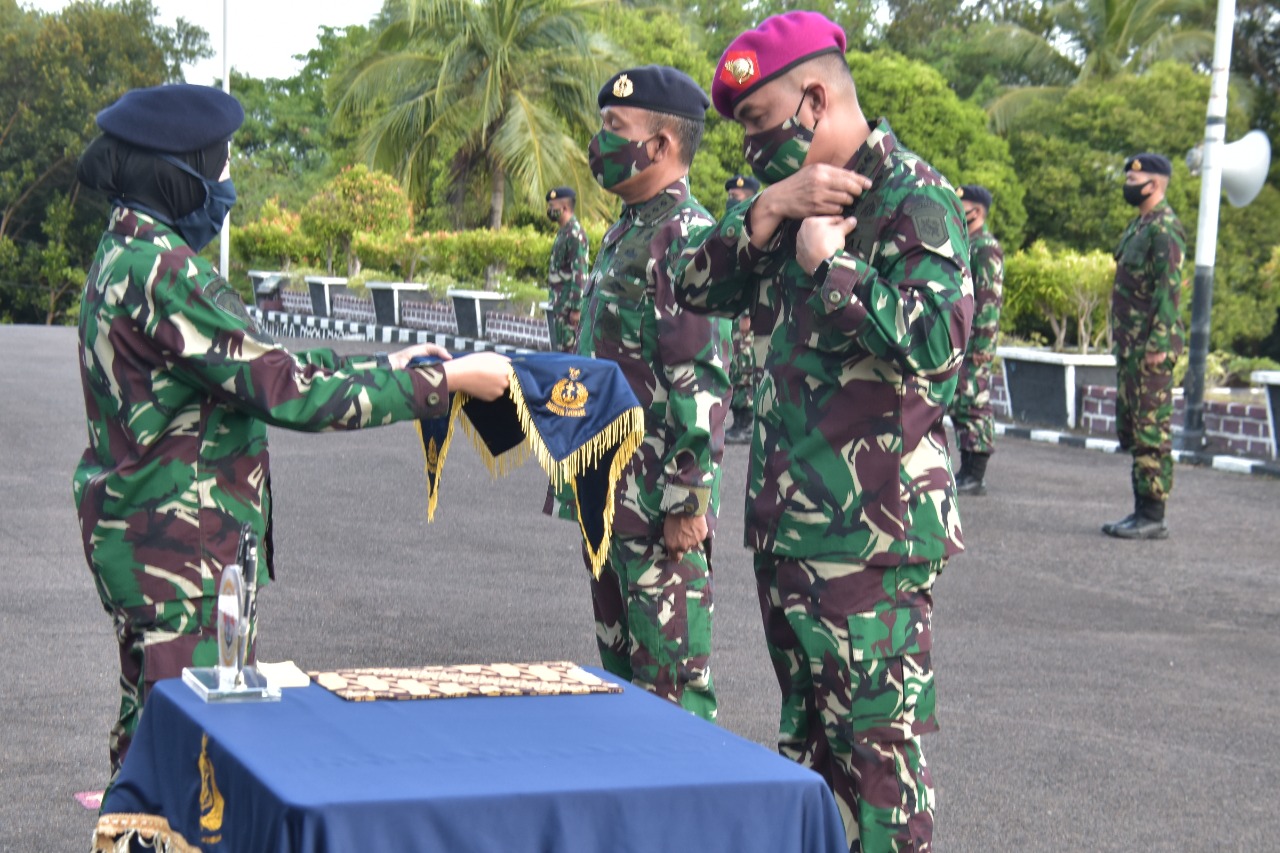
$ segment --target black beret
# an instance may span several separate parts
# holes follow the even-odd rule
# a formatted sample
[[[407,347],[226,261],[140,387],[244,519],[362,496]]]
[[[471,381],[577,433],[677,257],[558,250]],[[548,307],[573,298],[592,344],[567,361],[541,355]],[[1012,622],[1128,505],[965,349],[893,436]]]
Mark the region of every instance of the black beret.
[[[546,195],[546,199],[548,202],[556,199],[565,198],[573,199],[577,196],[575,192],[572,188],[565,186],[552,188]]]
[[[752,177],[739,174],[728,179],[725,184],[725,190],[744,189],[754,192],[758,191],[760,187],[759,181]]]
[[[1130,156],[1125,163],[1125,171],[1139,171],[1144,173],[1171,176],[1171,163],[1166,157],[1152,153],[1142,153]]]
[[[234,97],[216,88],[183,83],[136,89],[127,92],[117,101],[97,114],[97,125],[106,134],[140,148],[175,154],[201,151],[219,142],[229,140],[244,120],[244,109]]]
[[[960,198],[980,205],[989,210],[992,204],[992,197],[990,192],[986,188],[979,185],[962,185],[957,190],[957,194]]]
[[[622,71],[611,77],[599,91],[597,101],[600,108],[608,106],[629,106],[704,121],[706,112],[710,105],[709,98],[693,79],[679,70],[667,66],[650,65]]]

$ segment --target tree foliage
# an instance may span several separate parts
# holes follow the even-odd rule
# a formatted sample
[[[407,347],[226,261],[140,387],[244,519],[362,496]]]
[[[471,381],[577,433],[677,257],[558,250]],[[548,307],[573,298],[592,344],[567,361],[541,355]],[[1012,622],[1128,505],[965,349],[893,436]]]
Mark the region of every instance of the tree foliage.
[[[70,291],[58,270],[72,270],[85,263],[105,219],[105,199],[76,197],[75,164],[86,144],[97,134],[94,115],[129,89],[180,79],[181,64],[209,54],[206,33],[180,20],[172,30],[155,23],[156,10],[148,0],[123,0],[114,4],[75,2],[54,15],[22,9],[12,0],[0,0],[0,238],[12,241],[12,247],[0,259],[0,317],[21,322],[47,322],[65,317]]]
[[[602,59],[612,51],[587,25],[585,15],[603,0],[405,0],[365,58],[343,78],[338,114],[361,129],[361,152],[368,163],[399,176],[417,198],[423,193],[434,161],[446,157],[450,166],[448,192],[456,210],[473,177],[482,176],[489,184],[488,224],[495,229],[503,224],[508,190],[524,203],[539,203],[546,189],[561,183],[583,184],[589,177],[585,156],[575,140],[587,135],[595,121],[593,82],[603,77]]]
[[[359,257],[352,251],[353,237],[360,232],[380,232],[400,234],[408,230],[412,223],[412,208],[400,184],[388,174],[370,170],[361,163],[346,168],[324,186],[306,205],[300,215],[303,234],[323,251],[327,272],[332,274],[336,255],[344,261],[347,275],[355,275],[360,269]]]
[[[886,116],[901,142],[939,170],[955,186],[973,182],[988,187],[994,198],[989,224],[999,239],[1013,247],[1021,243],[1026,220],[1023,204],[1024,188],[1011,157],[1008,144],[988,129],[985,114],[978,106],[961,101],[938,72],[924,64],[887,51],[867,53],[852,52],[847,57],[857,88],[860,103],[868,117]]]

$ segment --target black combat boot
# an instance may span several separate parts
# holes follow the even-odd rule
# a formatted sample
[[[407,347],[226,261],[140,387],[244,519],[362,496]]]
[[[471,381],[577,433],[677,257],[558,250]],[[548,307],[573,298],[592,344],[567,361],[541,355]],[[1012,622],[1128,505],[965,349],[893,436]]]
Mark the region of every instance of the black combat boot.
[[[1137,498],[1135,502],[1135,513],[1117,523],[1104,525],[1103,532],[1117,538],[1151,540],[1168,538],[1168,529],[1164,520],[1165,505],[1163,501],[1147,498]]]
[[[750,444],[752,436],[753,412],[751,408],[731,408],[732,424],[725,434],[725,444]]]
[[[960,467],[955,473],[955,478],[957,485],[963,480],[968,477],[971,465],[972,452],[962,449],[960,451]]]
[[[985,471],[989,458],[989,454],[974,452],[968,453],[967,472],[964,467],[966,463],[962,462],[962,472],[956,483],[957,494],[980,496],[986,495],[985,482]]]

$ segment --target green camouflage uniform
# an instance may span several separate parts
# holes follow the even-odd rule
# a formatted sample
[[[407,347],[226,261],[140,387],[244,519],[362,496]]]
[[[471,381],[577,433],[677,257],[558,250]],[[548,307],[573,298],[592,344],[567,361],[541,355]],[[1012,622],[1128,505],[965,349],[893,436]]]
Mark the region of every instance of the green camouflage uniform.
[[[242,524],[248,522],[263,544],[257,583],[265,587],[271,572],[270,489],[267,425],[310,431],[355,429],[447,414],[449,389],[438,367],[399,371],[377,367],[374,358],[344,358],[326,349],[292,354],[254,331],[240,298],[209,264],[167,226],[143,214],[116,207],[87,278],[80,316],[80,360],[89,442],[72,479],[86,559],[105,609],[112,617],[120,647],[122,699],[110,742],[113,774],[124,758],[149,688],[160,679],[180,676],[183,667],[216,664],[216,584],[223,567],[235,560]]]
[[[996,354],[1003,286],[1003,253],[1000,245],[984,224],[976,235],[970,235],[970,260],[974,289],[974,318],[967,351],[959,376],[956,394],[949,411],[955,428],[957,443],[961,450],[983,454],[993,454],[995,433],[993,412],[990,396],[991,360],[978,365],[973,358],[980,353],[992,359]]]
[[[1136,498],[1165,503],[1172,489],[1173,471],[1171,440],[1173,365],[1183,348],[1183,331],[1179,308],[1182,285],[1181,268],[1186,246],[1185,230],[1168,203],[1162,200],[1149,212],[1130,221],[1115,253],[1117,264],[1112,299],[1113,350],[1118,368],[1116,423],[1120,447],[1132,453],[1132,487]],[[1166,359],[1153,366],[1146,362],[1147,354],[1163,353]]]
[[[847,167],[874,180],[850,211],[860,223],[819,284],[795,260],[796,221],[785,222],[763,250],[751,245],[746,205],[732,210],[708,233],[698,232],[681,260],[676,286],[678,298],[694,309],[735,316],[749,309],[756,334],[769,336],[757,398],[746,507],[746,545],[753,549],[765,636],[782,693],[779,751],[823,774],[838,799],[852,850],[927,849],[932,832],[933,790],[917,738],[936,729],[931,661],[931,587],[948,558],[963,548],[943,421],[967,344],[973,305],[964,220],[956,194],[931,167],[903,148],[882,119]]]
[[[586,234],[576,217],[571,217],[568,222],[558,230],[552,247],[547,281],[551,297],[551,313],[554,319],[555,340],[551,342],[554,349],[567,352],[574,352],[577,329],[570,321],[571,312],[580,311],[583,292],[589,269],[589,242]]]
[[[728,323],[690,313],[677,307],[671,287],[671,268],[694,228],[707,228],[714,220],[691,195],[683,178],[644,203],[624,206],[620,218],[606,233],[590,279],[579,344],[580,354],[616,361],[645,410],[646,438],[619,482],[609,557],[598,580],[591,582],[598,643],[605,668],[708,719],[715,719],[716,705],[710,665],[712,614],[710,535],[704,547],[676,562],[663,546],[663,524],[666,514],[704,515],[713,534],[718,507],[727,397]]]
[[[753,408],[753,395],[756,371],[754,334],[750,330],[743,332],[735,319],[732,330],[732,342],[733,354],[729,372],[732,394],[730,406],[731,410],[749,410]]]

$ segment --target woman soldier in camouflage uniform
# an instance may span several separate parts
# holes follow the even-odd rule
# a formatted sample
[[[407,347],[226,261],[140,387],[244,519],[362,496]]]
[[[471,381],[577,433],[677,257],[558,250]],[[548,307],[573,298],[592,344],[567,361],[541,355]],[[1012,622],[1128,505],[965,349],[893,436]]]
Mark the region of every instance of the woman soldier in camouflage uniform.
[[[257,580],[261,587],[271,574],[270,484],[266,425],[309,431],[353,429],[446,414],[450,389],[493,400],[507,388],[507,360],[489,353],[435,366],[405,369],[413,355],[448,355],[428,344],[381,356],[343,357],[326,348],[293,354],[255,330],[239,296],[199,252],[217,233],[236,196],[228,172],[229,142],[244,114],[236,99],[213,88],[179,84],[131,91],[97,116],[104,135],[92,142],[78,164],[80,182],[107,195],[114,207],[85,284],[79,327],[79,352],[89,443],[73,476],[73,490],[88,564],[119,641],[121,705],[109,742],[113,777],[123,761],[149,688],[160,679],[178,677],[185,666],[210,666],[216,662],[216,581],[225,565],[234,561],[243,523],[266,545]]]

